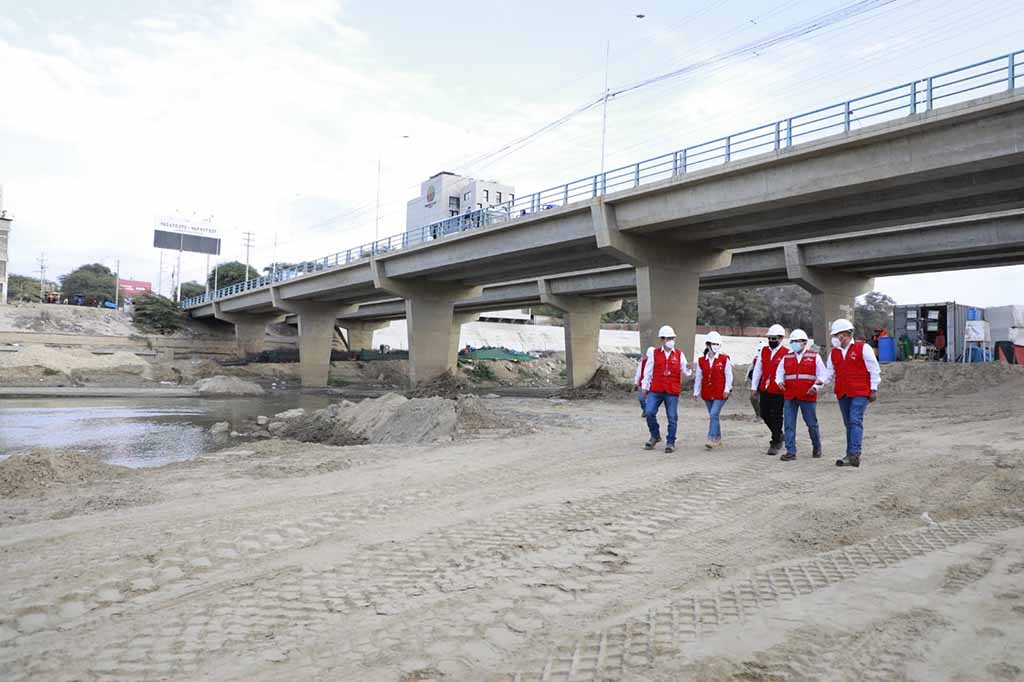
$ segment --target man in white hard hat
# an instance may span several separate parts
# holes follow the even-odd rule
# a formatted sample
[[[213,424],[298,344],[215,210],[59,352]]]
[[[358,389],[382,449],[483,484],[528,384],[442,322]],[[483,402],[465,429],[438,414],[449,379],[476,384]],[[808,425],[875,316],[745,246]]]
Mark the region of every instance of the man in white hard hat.
[[[880,367],[871,345],[853,339],[854,325],[848,319],[838,319],[831,325],[832,348],[827,365],[826,383],[834,377],[836,394],[846,430],[846,456],[836,461],[838,467],[859,467],[863,436],[863,419],[868,403],[876,401],[880,378]]]
[[[648,349],[644,366],[643,377],[641,386],[650,438],[644,445],[645,449],[652,450],[661,440],[657,413],[660,406],[664,403],[668,424],[665,453],[674,452],[678,420],[678,403],[682,385],[682,377],[691,375],[691,370],[682,351],[675,347],[676,336],[673,329],[666,325],[659,329],[660,347],[656,349],[652,347]]]
[[[810,348],[811,344],[807,335],[802,329],[795,329],[790,335],[789,351],[776,368],[775,383],[783,388],[784,404],[784,436],[786,452],[779,460],[784,461],[796,460],[797,451],[796,440],[796,428],[797,412],[801,413],[808,430],[812,445],[812,458],[822,457],[822,450],[819,425],[816,414],[816,404],[819,387],[827,381],[827,369],[819,354]]]
[[[773,456],[778,454],[783,444],[783,417],[785,400],[783,388],[776,383],[775,379],[777,370],[788,350],[782,343],[786,330],[779,324],[774,324],[769,329],[767,334],[768,344],[762,347],[752,369],[751,384],[751,393],[759,396],[760,416],[769,429],[771,436],[770,444],[766,454]]]
[[[722,339],[718,331],[711,331],[705,337],[705,351],[697,363],[694,387],[694,398],[705,402],[709,415],[709,426],[707,440],[704,446],[708,449],[722,447],[722,435],[720,423],[720,413],[731,393],[733,382],[732,364],[729,356],[721,352]]]

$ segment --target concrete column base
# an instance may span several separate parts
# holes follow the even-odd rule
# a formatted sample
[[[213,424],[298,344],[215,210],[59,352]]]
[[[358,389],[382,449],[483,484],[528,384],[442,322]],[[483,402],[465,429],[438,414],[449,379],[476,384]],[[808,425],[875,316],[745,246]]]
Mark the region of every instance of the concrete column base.
[[[731,262],[731,251],[682,245],[676,242],[627,234],[619,231],[615,217],[614,207],[597,198],[591,208],[598,248],[636,267],[637,294],[641,353],[651,346],[657,345],[659,327],[670,324],[675,330],[680,348],[690,361],[694,349],[700,274],[729,266]]]
[[[328,383],[331,353],[335,335],[335,328],[339,315],[354,312],[355,306],[326,302],[300,301],[291,301],[282,299],[276,287],[270,289],[274,307],[296,315],[298,319],[298,339],[301,386],[315,388],[326,387]]]
[[[362,321],[340,320],[337,325],[344,329],[347,337],[346,340],[349,351],[371,350],[375,347],[373,343],[373,335],[375,331],[387,327],[390,323],[387,321]]]
[[[874,279],[854,274],[808,267],[804,263],[803,254],[798,244],[786,244],[784,248],[788,276],[791,281],[812,294],[813,315],[812,320],[812,335],[815,343],[827,353],[829,345],[831,323],[840,317],[854,322],[856,298],[874,289]]]
[[[449,349],[450,347],[450,354],[448,364],[449,368],[453,370],[457,367],[458,353],[461,347],[461,328],[463,324],[478,321],[480,314],[478,313],[453,312],[453,317]]]
[[[568,386],[574,388],[582,386],[591,380],[599,367],[599,339],[602,315],[620,309],[623,300],[607,300],[591,299],[580,296],[568,296],[551,294],[549,283],[545,280],[539,280],[538,284],[542,303],[563,311]]]
[[[235,329],[236,349],[237,356],[243,359],[260,353],[264,350],[267,324],[281,323],[285,318],[285,314],[277,313],[229,313],[222,311],[219,303],[213,302],[214,315],[216,319],[232,323]]]

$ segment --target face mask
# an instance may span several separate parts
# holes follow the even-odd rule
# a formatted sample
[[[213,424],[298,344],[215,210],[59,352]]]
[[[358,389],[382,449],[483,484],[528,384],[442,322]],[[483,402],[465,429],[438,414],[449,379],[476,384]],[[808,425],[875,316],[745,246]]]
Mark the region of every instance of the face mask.
[[[675,347],[675,342],[674,338],[669,340],[664,341],[664,347],[669,350],[673,350]]]
[[[780,343],[780,341],[776,340],[770,340],[769,339],[768,344],[771,349],[774,349],[778,347]]]
[[[712,353],[717,354],[722,346],[719,344],[711,344],[710,347]]]
[[[831,344],[833,348],[838,349],[842,348],[842,344],[839,338],[840,337],[833,336],[831,340]]]
[[[791,350],[795,353],[799,353],[803,351],[805,344],[801,341],[791,341],[790,346]]]

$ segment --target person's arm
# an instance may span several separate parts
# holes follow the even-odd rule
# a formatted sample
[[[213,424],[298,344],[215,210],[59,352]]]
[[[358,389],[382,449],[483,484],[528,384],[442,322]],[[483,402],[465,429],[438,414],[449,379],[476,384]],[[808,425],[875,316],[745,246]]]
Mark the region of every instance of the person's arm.
[[[825,365],[826,369],[824,374],[821,378],[822,384],[828,384],[833,380],[835,375],[835,371],[832,362],[832,356],[831,351],[828,356],[828,359]]]
[[[871,393],[870,400],[874,401],[880,382],[880,366],[873,350],[869,345],[865,345],[863,354],[865,363],[870,377],[870,387]]]
[[[642,370],[644,366],[643,360],[637,364],[633,383],[634,387],[638,387],[640,384],[643,377],[643,373]]]
[[[757,392],[759,388],[762,377],[762,370],[761,363],[758,356],[755,356],[754,363],[752,370],[751,383],[750,387],[752,391]]]
[[[680,351],[681,372],[682,376],[688,377],[692,375],[693,371],[690,367],[687,360],[686,356],[684,352]]]
[[[775,382],[779,387],[783,387],[785,383],[785,360],[783,359],[778,363],[775,375]]]
[[[646,353],[647,360],[644,367],[643,377],[641,383],[641,390],[645,393],[650,390],[653,375],[654,357],[654,348],[650,347]]]
[[[699,398],[701,393],[702,375],[702,370],[699,361],[695,363],[694,378],[694,390],[693,392],[694,398]]]
[[[726,359],[725,372],[725,379],[724,396],[727,398],[731,393],[734,379],[731,358]]]

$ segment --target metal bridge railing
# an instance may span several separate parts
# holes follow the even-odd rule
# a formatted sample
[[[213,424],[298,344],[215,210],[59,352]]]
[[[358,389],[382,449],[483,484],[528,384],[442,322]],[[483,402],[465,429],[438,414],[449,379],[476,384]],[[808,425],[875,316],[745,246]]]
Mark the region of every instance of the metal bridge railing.
[[[1018,79],[1024,79],[1024,51],[1017,51],[779,120],[618,168],[529,194],[518,194],[514,200],[447,219],[312,261],[272,274],[184,300],[181,307],[188,309],[235,294],[366,259],[372,255],[389,252],[551,209],[566,206],[576,202],[709,168],[768,152],[788,149],[796,145],[878,123],[1017,88]]]

